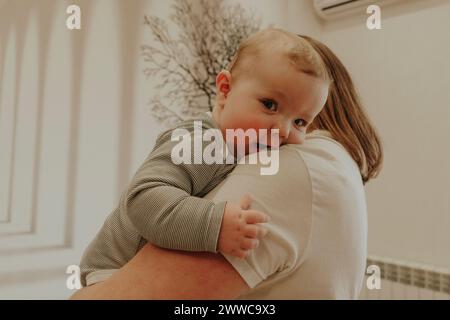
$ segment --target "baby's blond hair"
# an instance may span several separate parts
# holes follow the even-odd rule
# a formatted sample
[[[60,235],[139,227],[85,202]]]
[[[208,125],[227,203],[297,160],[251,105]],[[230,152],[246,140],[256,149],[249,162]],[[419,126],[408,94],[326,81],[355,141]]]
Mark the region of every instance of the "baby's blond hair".
[[[331,82],[327,69],[319,54],[315,50],[309,42],[302,38],[294,34],[281,29],[271,27],[257,32],[241,42],[233,58],[228,67],[229,72],[233,75],[234,78],[238,78],[240,74],[245,68],[250,66],[252,61],[256,61],[254,56],[266,51],[278,51],[291,61],[296,68],[303,72],[324,79],[327,83]]]

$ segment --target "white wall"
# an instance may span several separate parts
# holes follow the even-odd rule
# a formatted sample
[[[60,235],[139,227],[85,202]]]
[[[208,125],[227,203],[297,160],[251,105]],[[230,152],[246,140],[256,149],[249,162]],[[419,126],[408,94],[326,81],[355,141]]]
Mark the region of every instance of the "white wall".
[[[119,194],[152,147],[160,128],[150,115],[147,101],[155,92],[150,81],[142,75],[143,62],[139,55],[139,45],[151,42],[142,24],[143,13],[167,17],[171,1],[69,0],[6,0],[0,10],[0,298],[66,298],[70,293],[65,286],[65,268],[70,264],[77,264],[83,250],[118,201]],[[383,173],[367,186],[370,227],[369,250],[372,254],[450,267],[450,209],[448,187],[450,183],[450,151],[447,140],[450,136],[449,44],[443,34],[450,26],[448,1],[427,1],[427,6],[416,2],[383,9],[383,30],[369,32],[364,26],[366,20],[355,17],[326,25],[316,18],[310,0],[252,0],[244,3],[263,17],[263,25],[273,24],[295,32],[314,36],[328,44],[341,58],[352,74],[368,111],[384,141],[386,157]],[[65,28],[66,8],[70,4],[80,4],[82,11],[82,31],[70,31]]]
[[[368,30],[365,26],[364,15],[323,25],[322,40],[336,52],[350,71],[363,99],[365,105],[384,142],[385,152],[385,165],[380,177],[367,185],[367,195],[369,210],[369,252],[373,254],[445,267],[450,267],[450,100],[450,43],[446,34],[450,27],[450,2],[445,0],[432,1],[401,1],[394,5],[382,9],[382,30]]]
[[[0,128],[1,132],[0,175],[1,200],[0,221],[0,298],[65,298],[71,293],[65,288],[66,266],[78,263],[82,252],[112,209],[116,206],[120,192],[152,147],[160,128],[150,115],[147,103],[152,94],[151,82],[144,79],[138,46],[149,40],[142,27],[143,13],[166,13],[170,4],[164,1],[120,1],[102,0],[90,1],[20,0],[5,2],[0,13]],[[69,31],[66,27],[66,9],[69,4],[80,4],[82,11],[82,31]]]

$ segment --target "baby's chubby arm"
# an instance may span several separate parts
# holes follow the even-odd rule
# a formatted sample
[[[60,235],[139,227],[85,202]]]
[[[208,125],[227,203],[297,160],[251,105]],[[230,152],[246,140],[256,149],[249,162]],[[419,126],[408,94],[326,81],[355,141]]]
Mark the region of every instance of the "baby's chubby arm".
[[[182,164],[176,164],[172,161],[171,152],[178,142],[170,140],[170,130],[165,133],[159,136],[153,150],[135,174],[128,188],[122,195],[120,202],[120,209],[130,220],[140,235],[153,244],[165,248],[192,251],[203,251],[216,252],[219,231],[226,202],[215,203],[211,200],[192,196],[201,192],[211,181],[223,167],[216,164],[208,165]]]
[[[152,244],[165,248],[189,251],[202,251],[217,252],[221,225],[224,230],[222,240],[224,252],[234,254],[227,249],[236,247],[230,245],[230,235],[236,235],[232,231],[232,221],[236,222],[236,215],[232,209],[237,207],[224,201],[215,203],[211,200],[193,196],[209,189],[212,180],[227,173],[223,164],[175,164],[171,158],[172,149],[179,142],[171,141],[169,132],[158,137],[155,147],[134,176],[128,188],[122,195],[120,202],[120,209],[130,220],[137,230],[139,234]],[[222,220],[226,211],[226,219]]]

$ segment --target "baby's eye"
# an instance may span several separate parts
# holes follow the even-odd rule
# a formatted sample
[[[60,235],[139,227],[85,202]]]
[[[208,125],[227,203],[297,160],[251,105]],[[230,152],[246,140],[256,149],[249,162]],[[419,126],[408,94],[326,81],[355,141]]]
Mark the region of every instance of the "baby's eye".
[[[269,99],[265,99],[261,101],[265,108],[269,109],[271,111],[277,111],[277,103],[274,101]]]
[[[307,124],[307,122],[305,120],[301,119],[297,119],[293,122],[295,122],[296,126],[300,127],[308,125]]]

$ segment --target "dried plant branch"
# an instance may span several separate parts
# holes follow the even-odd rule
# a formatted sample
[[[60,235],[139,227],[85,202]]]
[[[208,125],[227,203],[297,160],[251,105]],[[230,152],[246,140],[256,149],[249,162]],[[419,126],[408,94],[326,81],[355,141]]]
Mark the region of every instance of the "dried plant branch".
[[[247,14],[240,4],[230,5],[223,0],[174,0],[173,11],[169,18],[179,29],[178,39],[174,39],[169,33],[168,24],[161,18],[154,16],[144,16],[144,25],[148,26],[154,41],[155,46],[141,45],[141,53],[144,60],[148,65],[143,71],[147,78],[157,79],[155,89],[159,90],[158,96],[150,100],[150,111],[157,120],[167,125],[171,125],[186,118],[193,117],[204,111],[212,111],[215,95],[215,78],[220,71],[227,68],[241,41],[259,29],[261,22],[254,14]]]

